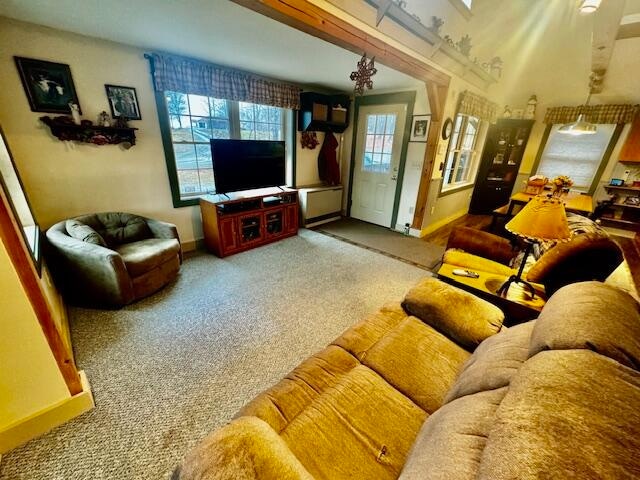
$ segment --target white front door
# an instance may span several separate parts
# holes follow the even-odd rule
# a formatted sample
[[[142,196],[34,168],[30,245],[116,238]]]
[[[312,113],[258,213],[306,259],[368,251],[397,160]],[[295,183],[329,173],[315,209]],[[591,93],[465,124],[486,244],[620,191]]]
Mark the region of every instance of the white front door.
[[[351,210],[351,217],[387,227],[391,225],[406,116],[406,105],[402,104],[395,105],[374,105],[360,107],[358,117],[358,136],[356,141]]]

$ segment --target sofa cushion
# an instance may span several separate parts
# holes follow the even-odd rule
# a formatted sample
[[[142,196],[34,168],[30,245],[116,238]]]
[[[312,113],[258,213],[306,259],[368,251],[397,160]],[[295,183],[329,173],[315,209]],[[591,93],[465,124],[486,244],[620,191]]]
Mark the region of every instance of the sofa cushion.
[[[478,344],[486,338],[496,333],[501,329],[504,319],[504,314],[499,308],[469,293],[433,278],[426,278],[419,283],[408,292],[402,304],[406,311],[422,320],[469,350],[475,349]]]
[[[482,342],[465,364],[453,386],[448,392],[445,399],[446,403],[463,396],[507,386],[522,364],[528,357],[531,334],[536,321],[535,320],[506,329]]]
[[[464,362],[469,358],[470,354],[457,344],[415,317],[406,317],[399,325],[383,337],[364,355],[362,362],[382,376],[385,380],[427,412],[432,413],[442,405],[445,395],[453,383]]]
[[[161,264],[166,262],[179,255],[180,247],[178,240],[174,239],[148,239],[125,244],[115,248],[115,249],[122,257],[128,272],[133,277],[140,276]]]
[[[509,479],[533,480],[542,478],[611,479],[640,479],[640,373],[604,356],[583,350],[543,351],[527,361],[512,380],[509,389],[497,411],[495,421],[491,426],[481,461],[478,479],[496,480]]]
[[[92,227],[80,221],[74,219],[70,219],[65,222],[65,227],[68,234],[72,237],[79,240],[104,247],[108,246],[100,234],[95,231]]]
[[[239,411],[236,417],[253,415],[268,423],[276,432],[280,433],[323,392],[337,384],[347,373],[360,364],[357,359],[340,347],[330,345],[324,350],[308,358],[277,384],[259,395]]]
[[[95,215],[97,219],[104,227],[98,230],[111,248],[123,244],[151,238],[152,234],[144,218],[136,215],[120,212],[115,212],[111,213],[99,213]]]
[[[556,292],[546,304],[533,330],[530,347],[529,356],[533,356],[544,350],[577,349],[588,349],[604,355],[630,367],[640,370],[640,305],[626,292],[599,282],[583,282],[566,286]]]
[[[235,479],[264,478],[284,480],[314,480],[292,453],[279,435],[260,419],[253,417],[241,417],[205,438],[198,446],[189,453],[173,478],[205,479]],[[248,477],[246,472],[252,472],[252,476]]]
[[[496,411],[508,388],[502,388],[478,393],[460,398],[446,405],[429,417],[422,427],[413,446],[399,480],[421,480],[425,479],[440,480],[475,480],[489,430],[494,421]]]
[[[333,387],[326,390],[311,405],[294,418],[281,435],[291,450],[313,477],[319,479],[357,478],[383,480],[397,479],[415,438],[427,414],[409,399],[396,390],[377,374],[366,366],[358,365],[341,378]]]

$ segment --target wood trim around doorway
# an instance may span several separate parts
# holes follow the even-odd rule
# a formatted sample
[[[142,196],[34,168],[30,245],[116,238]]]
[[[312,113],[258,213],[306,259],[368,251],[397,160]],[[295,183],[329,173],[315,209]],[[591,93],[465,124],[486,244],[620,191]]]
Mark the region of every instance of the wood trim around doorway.
[[[231,0],[237,4],[316,37],[360,55],[364,53],[375,58],[377,62],[425,82],[431,111],[431,126],[429,132],[412,225],[413,229],[421,229],[429,191],[430,182],[433,172],[442,118],[451,76],[372,35],[306,0]]]

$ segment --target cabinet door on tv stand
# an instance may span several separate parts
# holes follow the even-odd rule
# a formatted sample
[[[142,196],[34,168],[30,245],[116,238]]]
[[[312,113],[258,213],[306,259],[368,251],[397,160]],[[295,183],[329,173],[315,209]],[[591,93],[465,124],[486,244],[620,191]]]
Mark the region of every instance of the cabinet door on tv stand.
[[[220,250],[220,254],[225,255],[229,254],[239,249],[239,241],[237,233],[237,221],[236,217],[228,217],[219,219]]]
[[[285,233],[296,233],[298,229],[298,204],[290,205],[285,207]]]

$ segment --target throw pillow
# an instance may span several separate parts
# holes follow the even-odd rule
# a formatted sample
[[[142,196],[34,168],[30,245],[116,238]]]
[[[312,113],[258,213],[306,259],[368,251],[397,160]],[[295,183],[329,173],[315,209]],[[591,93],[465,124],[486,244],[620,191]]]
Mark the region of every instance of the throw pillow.
[[[102,236],[89,226],[77,220],[70,219],[66,221],[65,226],[68,234],[73,238],[92,244],[99,245],[103,247],[107,246]]]

